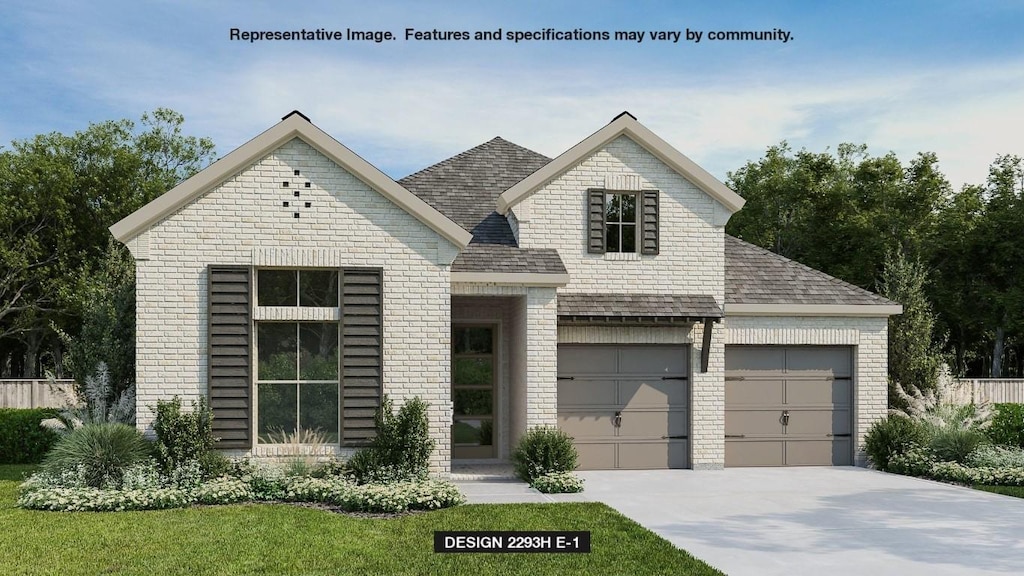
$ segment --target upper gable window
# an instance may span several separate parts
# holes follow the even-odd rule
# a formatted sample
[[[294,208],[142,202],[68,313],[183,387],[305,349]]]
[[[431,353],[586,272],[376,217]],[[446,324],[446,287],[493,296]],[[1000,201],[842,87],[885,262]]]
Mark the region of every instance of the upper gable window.
[[[624,191],[593,188],[587,190],[586,215],[587,220],[586,241],[587,251],[592,254],[619,253],[627,253],[649,255],[658,255],[660,250],[659,209],[659,190],[646,190]]]
[[[606,193],[605,198],[605,249],[607,253],[621,252],[636,253],[637,221],[637,195],[632,193]]]
[[[258,285],[257,306],[338,307],[338,270],[278,270],[268,269],[258,271]]]

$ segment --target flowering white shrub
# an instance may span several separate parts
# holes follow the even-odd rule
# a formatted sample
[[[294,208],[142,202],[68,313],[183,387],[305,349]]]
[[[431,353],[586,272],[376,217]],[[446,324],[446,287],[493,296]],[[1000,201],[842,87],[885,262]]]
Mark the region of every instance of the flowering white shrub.
[[[58,511],[116,511],[178,508],[188,506],[192,500],[187,492],[174,488],[158,488],[131,490],[102,489],[85,487],[71,488],[40,487],[35,489],[25,490],[24,486],[18,501],[19,506],[30,509]]]
[[[984,468],[1019,468],[1024,469],[1024,449],[1013,447],[1008,447],[992,445],[983,445],[976,449],[968,458],[968,464],[973,467]]]
[[[938,462],[932,466],[929,476],[934,479],[967,484],[976,484],[1014,486],[1024,486],[1024,468],[1016,467],[971,467],[952,462]]]
[[[455,485],[449,482],[434,480],[399,482],[387,484],[357,484],[344,478],[297,478],[289,481],[285,489],[285,499],[291,501],[314,502],[333,504],[350,511],[379,512],[401,512],[409,510],[430,510],[454,506],[465,502],[464,498]]]
[[[543,475],[535,478],[531,484],[532,487],[543,493],[577,493],[583,491],[583,480],[571,472],[556,472]]]
[[[230,476],[221,477],[204,483],[194,492],[194,501],[203,504],[229,504],[256,500],[255,494],[248,483],[240,479]]]

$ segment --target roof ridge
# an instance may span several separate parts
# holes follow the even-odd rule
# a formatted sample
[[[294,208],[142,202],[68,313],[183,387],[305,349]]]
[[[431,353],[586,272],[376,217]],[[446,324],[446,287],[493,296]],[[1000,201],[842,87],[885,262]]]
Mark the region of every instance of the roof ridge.
[[[877,293],[845,281],[822,271],[776,253],[755,244],[751,243],[729,234],[725,234],[726,240],[732,240],[741,244],[778,260],[795,265],[820,277],[833,284],[857,291],[865,294],[875,299],[893,304],[898,304]]]
[[[496,142],[503,143],[525,152],[532,154],[550,161],[548,157],[535,151],[505,139],[500,136],[495,136],[489,140],[419,170],[397,180],[399,183],[434,171],[459,160],[463,159]]]

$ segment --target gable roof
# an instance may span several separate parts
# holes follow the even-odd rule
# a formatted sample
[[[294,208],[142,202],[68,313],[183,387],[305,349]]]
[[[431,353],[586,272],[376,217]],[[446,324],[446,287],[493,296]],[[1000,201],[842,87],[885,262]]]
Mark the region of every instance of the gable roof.
[[[547,183],[561,175],[620,136],[627,136],[720,203],[731,213],[738,211],[746,201],[713,176],[637,121],[630,113],[624,111],[610,123],[559,156],[543,167],[509,188],[498,198],[497,211],[505,215],[509,209]]]
[[[461,249],[467,246],[473,235],[419,197],[409,191],[310,122],[307,117],[296,111],[284,117],[280,122],[172,189],[110,227],[111,233],[121,242],[127,241],[211,190],[235,174],[251,165],[294,138],[299,138]]]
[[[863,315],[884,315],[901,313],[902,308],[899,304],[866,290],[737,238],[725,235],[725,301],[727,313],[735,314],[746,312],[769,314],[774,310],[781,314],[792,315],[795,306],[802,306],[807,313],[817,312],[823,314],[844,312],[855,313],[861,306]]]
[[[525,249],[517,246],[515,237],[506,218],[492,209],[501,193],[549,162],[549,158],[496,136],[491,140],[403,178],[397,181],[474,235],[472,241],[456,258],[452,265],[453,279],[479,278],[463,274],[537,274],[558,276],[561,286],[568,282],[567,271],[555,249]]]

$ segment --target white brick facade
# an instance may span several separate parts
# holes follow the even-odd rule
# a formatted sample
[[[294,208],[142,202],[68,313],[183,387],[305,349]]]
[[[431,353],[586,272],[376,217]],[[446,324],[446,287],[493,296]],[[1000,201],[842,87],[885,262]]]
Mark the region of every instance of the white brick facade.
[[[255,266],[382,267],[384,301],[383,388],[399,404],[415,394],[430,403],[431,430],[438,442],[432,465],[438,473],[447,473],[450,457],[450,262],[457,250],[430,228],[299,139],[294,139],[170,216],[128,244],[137,259],[137,337],[138,421],[141,428],[151,427],[156,400],[178,395],[186,401],[206,393],[207,371],[207,266],[213,264]]]
[[[854,347],[854,447],[857,465],[864,465],[863,442],[864,436],[872,424],[887,414],[887,338],[888,318],[845,318],[737,317],[726,317],[725,344],[772,345],[838,345]]]

